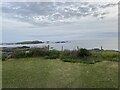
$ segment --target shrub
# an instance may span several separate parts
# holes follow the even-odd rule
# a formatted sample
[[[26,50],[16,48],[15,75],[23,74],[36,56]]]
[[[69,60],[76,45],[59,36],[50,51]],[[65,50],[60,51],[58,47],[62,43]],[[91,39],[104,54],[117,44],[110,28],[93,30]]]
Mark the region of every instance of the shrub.
[[[91,64],[95,64],[97,62],[93,60],[80,60],[80,63]]]
[[[101,53],[102,58],[104,59],[113,61],[113,60],[117,61],[119,58],[119,53],[117,52],[109,51],[105,51]]]
[[[63,56],[61,59],[62,61],[67,62],[76,62],[76,58],[75,60],[72,56]]]
[[[64,60],[62,59],[73,59],[73,57],[71,56],[64,56],[60,59]]]
[[[58,57],[54,55],[52,56],[45,56],[45,59],[57,59]]]
[[[61,59],[63,57],[64,59],[64,56],[72,57],[73,58],[77,58],[78,56],[78,51],[76,50],[63,50],[65,51],[61,52]]]
[[[60,51],[56,50],[49,50],[49,56],[53,56],[54,55],[59,57],[60,53]]]
[[[60,57],[60,51],[56,50],[49,50],[48,52],[48,56],[45,56],[46,59],[55,59]]]
[[[70,56],[71,51],[69,50],[65,50],[62,52],[62,56]]]
[[[79,62],[79,59],[77,57],[69,56],[63,56],[61,59],[62,61],[67,62],[75,62],[73,63],[78,62]]]
[[[64,59],[61,61],[68,62],[74,62],[72,63],[78,62],[76,60],[72,59]]]
[[[26,57],[25,52],[20,50],[15,50],[11,55],[12,58],[22,58]]]
[[[37,56],[45,56],[49,54],[48,50],[45,48],[32,48],[30,49],[31,55],[36,57]]]
[[[78,55],[81,57],[86,57],[91,55],[91,54],[87,49],[83,48],[82,47],[79,51],[78,49]]]
[[[5,61],[6,60],[6,56],[2,56],[2,61]]]
[[[79,56],[79,54],[78,50],[73,50],[70,52],[70,56],[71,56],[75,58]]]

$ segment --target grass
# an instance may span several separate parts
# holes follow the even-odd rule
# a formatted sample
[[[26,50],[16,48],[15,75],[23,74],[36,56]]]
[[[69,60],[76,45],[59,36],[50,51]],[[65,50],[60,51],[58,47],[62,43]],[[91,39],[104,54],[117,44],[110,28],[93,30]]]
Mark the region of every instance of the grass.
[[[2,89],[2,56],[0,56],[0,89]]]
[[[3,61],[3,74],[2,78],[3,84],[3,88],[117,88],[118,86],[118,62],[104,61],[93,64],[89,64],[77,63],[64,62],[58,59],[53,59],[35,58],[22,58],[20,59],[12,59],[5,61]]]

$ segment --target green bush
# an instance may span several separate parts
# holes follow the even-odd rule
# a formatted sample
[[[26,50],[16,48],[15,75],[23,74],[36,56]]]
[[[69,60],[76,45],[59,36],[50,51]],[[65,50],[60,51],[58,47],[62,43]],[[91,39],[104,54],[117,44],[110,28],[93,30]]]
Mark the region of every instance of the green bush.
[[[11,54],[11,58],[19,58],[32,57],[33,55],[34,54],[30,51],[26,52],[28,51],[19,49],[17,50],[13,50],[15,51]]]
[[[25,52],[20,50],[15,50],[11,55],[12,58],[22,58],[26,57]]]
[[[119,55],[118,52],[109,51],[105,51],[101,53],[101,57],[104,59],[112,61],[116,60],[115,61],[119,59]]]
[[[96,60],[92,58],[91,60],[90,57],[80,58],[78,58],[68,57],[67,56],[63,58],[62,61],[66,62],[79,63],[91,64],[95,64],[95,63],[100,61],[98,60]]]
[[[63,56],[61,59],[62,61],[67,62],[76,62],[76,58],[75,60],[74,57],[70,56]]]
[[[88,61],[90,60],[86,58],[92,54],[86,49],[81,48],[80,50],[70,50],[72,51],[68,50],[63,51],[61,58],[62,61],[67,62],[84,62],[85,63],[90,62],[91,63],[91,61]],[[83,57],[84,57],[84,58],[83,59]]]
[[[71,51],[69,50],[65,50],[62,52],[62,56],[70,56]]]
[[[45,56],[45,59],[57,59],[58,57],[54,55],[55,56]]]
[[[79,51],[78,49],[78,55],[81,57],[86,57],[91,55],[91,54],[87,49],[83,48],[82,47]]]
[[[56,59],[56,58],[59,58],[59,55],[60,55],[60,51],[57,51],[57,50],[50,50],[50,51],[47,48],[31,48],[28,50],[27,51],[23,49],[21,50],[20,48],[19,50],[16,50],[11,55],[12,58],[24,58],[24,57],[45,57],[45,58],[49,58],[49,59]],[[46,57],[45,56],[46,56]]]
[[[36,57],[41,56],[45,56],[49,54],[48,49],[44,48],[31,48],[30,51],[32,56],[34,57],[38,56]]]
[[[63,58],[67,56],[69,57],[76,58],[78,57],[78,51],[76,50],[65,50],[61,52],[61,57],[59,58]]]
[[[71,56],[63,56],[61,57],[62,61],[64,59],[73,59],[73,57]]]
[[[78,50],[66,50],[62,51],[54,50],[48,50],[48,48],[46,47],[42,48],[34,48],[24,49],[20,49],[14,50],[14,51],[11,55],[12,58],[17,58],[32,57],[43,57],[47,59],[55,59],[60,58],[62,61],[67,62],[79,62],[84,63],[93,64],[97,62],[103,61],[104,60],[115,61],[119,61],[120,55],[120,53],[113,51],[92,51],[92,50],[90,51],[84,48],[82,48]],[[5,57],[2,59],[5,60]]]
[[[49,56],[58,56],[59,58],[60,52],[61,51],[56,50],[49,50]]]
[[[77,50],[72,50],[70,54],[70,56],[75,57],[73,58],[79,57],[79,51]]]
[[[63,56],[61,59],[62,61],[67,62],[71,62],[76,63],[74,62],[79,62],[79,58],[71,56]]]
[[[76,60],[72,59],[63,59],[62,61],[67,62],[71,62],[73,63],[78,62]]]
[[[45,56],[46,59],[55,59],[60,57],[60,51],[56,50],[49,50],[48,52],[48,56]]]
[[[2,56],[2,61],[5,61],[7,57],[6,56]]]

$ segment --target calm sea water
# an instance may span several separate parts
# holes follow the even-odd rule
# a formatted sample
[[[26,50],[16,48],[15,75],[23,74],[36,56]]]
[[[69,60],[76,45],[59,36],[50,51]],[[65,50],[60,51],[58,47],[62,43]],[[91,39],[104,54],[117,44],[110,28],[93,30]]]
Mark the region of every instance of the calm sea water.
[[[50,48],[57,49],[57,50],[61,50],[62,46],[64,50],[65,49],[69,49],[70,50],[77,49],[77,45],[79,48],[88,48],[86,49],[100,48],[102,45],[103,49],[108,50],[118,50],[118,42],[115,38],[115,40],[76,40],[65,43],[58,43],[50,42],[49,44],[45,43],[39,44],[26,44],[22,45],[24,44],[10,45],[0,45],[0,47],[19,47],[23,46],[38,47],[43,47],[49,45],[50,45]]]

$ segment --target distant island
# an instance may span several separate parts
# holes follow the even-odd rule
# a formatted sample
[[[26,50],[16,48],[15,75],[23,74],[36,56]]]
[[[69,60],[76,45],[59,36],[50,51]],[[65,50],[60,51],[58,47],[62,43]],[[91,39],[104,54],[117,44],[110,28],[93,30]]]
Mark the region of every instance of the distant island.
[[[18,42],[15,44],[38,44],[43,43],[45,42],[39,41],[24,41],[22,42]]]
[[[18,42],[14,44],[35,44],[46,43],[42,41],[24,41],[22,42]],[[55,41],[57,42],[53,42],[56,43],[67,43],[69,41]],[[47,44],[51,42],[47,41],[46,41]]]
[[[69,41],[56,41],[58,42],[54,42],[57,43],[67,43]]]
[[[67,43],[71,41],[53,41],[55,42],[49,41],[41,41],[37,40],[35,41],[22,41],[14,43],[0,43],[0,45],[9,45],[22,44],[36,44],[47,43],[45,44],[54,43]]]

